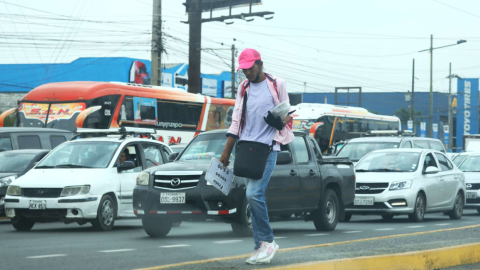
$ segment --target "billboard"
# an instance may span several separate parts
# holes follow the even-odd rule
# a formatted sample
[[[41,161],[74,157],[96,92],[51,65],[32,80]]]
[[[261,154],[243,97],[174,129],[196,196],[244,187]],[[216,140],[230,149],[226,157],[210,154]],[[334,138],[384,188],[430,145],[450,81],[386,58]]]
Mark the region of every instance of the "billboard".
[[[202,94],[205,95],[216,97],[217,95],[217,79],[202,78]]]
[[[232,88],[231,81],[224,81],[223,84],[223,97],[226,98],[231,98],[232,96]]]
[[[463,148],[463,135],[475,134],[479,134],[479,129],[478,125],[479,119],[479,78],[474,78],[470,79],[457,79],[457,114],[456,137],[456,144],[458,148]]]
[[[162,72],[161,75],[161,84],[162,86],[166,86],[173,87],[173,74],[169,73]]]
[[[232,8],[242,6],[249,6],[250,4],[255,5],[259,5],[261,4],[261,0],[202,0],[201,3],[201,8],[202,12],[213,10],[226,9],[230,7],[230,4]],[[186,6],[186,10],[187,14],[190,10],[191,5],[192,7],[192,0],[188,0],[183,4]]]

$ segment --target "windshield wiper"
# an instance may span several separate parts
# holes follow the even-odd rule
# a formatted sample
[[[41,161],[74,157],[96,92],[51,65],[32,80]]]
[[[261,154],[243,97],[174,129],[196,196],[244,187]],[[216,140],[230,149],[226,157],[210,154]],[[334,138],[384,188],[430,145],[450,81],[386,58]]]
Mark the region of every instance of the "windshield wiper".
[[[92,167],[80,165],[74,164],[59,164],[61,165],[56,165],[55,168],[92,168]]]
[[[369,171],[376,172],[400,172],[400,171],[392,169],[382,168],[381,169],[377,169],[371,170]]]
[[[369,170],[361,169],[357,169],[359,170],[355,170],[355,172],[369,172]]]
[[[43,165],[45,166],[38,166],[34,168],[36,169],[45,169],[54,168],[54,166],[49,166]]]

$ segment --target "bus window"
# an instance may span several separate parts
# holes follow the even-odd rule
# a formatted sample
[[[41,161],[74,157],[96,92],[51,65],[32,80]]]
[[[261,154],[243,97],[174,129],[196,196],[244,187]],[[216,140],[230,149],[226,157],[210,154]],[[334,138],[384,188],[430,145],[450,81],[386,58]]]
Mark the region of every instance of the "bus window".
[[[109,96],[105,96],[94,99],[87,101],[87,107],[102,106],[100,110],[94,112],[87,116],[84,123],[83,127],[88,128],[104,129],[108,129],[109,127],[119,99],[119,95],[111,95]]]
[[[56,128],[68,130],[73,130],[76,118],[82,111],[86,109],[87,105],[85,102],[69,103],[33,103],[23,102],[19,104],[18,115],[18,120],[17,125],[20,127],[44,127],[46,120],[48,128]]]

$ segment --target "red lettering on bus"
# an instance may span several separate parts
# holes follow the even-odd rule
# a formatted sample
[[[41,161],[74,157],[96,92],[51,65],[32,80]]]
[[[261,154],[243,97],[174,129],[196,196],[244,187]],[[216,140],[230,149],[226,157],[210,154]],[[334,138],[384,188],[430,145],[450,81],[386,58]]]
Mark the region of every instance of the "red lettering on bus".
[[[60,114],[68,115],[69,113],[69,109],[59,109],[57,113],[57,115],[62,115]]]

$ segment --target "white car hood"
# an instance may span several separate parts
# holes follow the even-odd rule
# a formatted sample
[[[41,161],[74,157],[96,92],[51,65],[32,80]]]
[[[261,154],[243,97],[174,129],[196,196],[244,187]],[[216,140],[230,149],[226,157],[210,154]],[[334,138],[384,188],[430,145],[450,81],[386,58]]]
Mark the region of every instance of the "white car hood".
[[[112,168],[104,169],[106,168],[96,169],[81,169],[61,168],[56,169],[33,169],[13,182],[11,184],[25,188],[63,188],[67,186],[82,185],[91,185],[99,182],[99,179],[107,179],[112,176],[111,172]]]
[[[464,172],[465,180],[466,183],[480,183],[480,172]]]
[[[410,180],[415,178],[415,172],[402,172],[404,173],[396,172],[356,172],[356,182],[359,183],[387,183],[385,182],[391,183],[396,181],[405,180]]]

